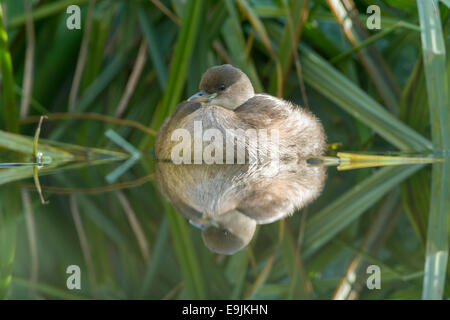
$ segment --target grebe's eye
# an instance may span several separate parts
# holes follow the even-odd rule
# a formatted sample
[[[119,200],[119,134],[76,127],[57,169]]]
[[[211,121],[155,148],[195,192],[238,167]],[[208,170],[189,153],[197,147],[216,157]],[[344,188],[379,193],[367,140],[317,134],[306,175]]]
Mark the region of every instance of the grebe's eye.
[[[219,86],[219,91],[221,91],[225,90],[225,85],[223,84]]]

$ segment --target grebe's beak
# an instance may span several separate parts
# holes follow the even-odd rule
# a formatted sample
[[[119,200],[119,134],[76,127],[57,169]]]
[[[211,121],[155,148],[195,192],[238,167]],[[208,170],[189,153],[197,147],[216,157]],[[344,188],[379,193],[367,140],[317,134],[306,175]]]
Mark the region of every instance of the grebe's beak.
[[[217,95],[217,93],[208,94],[206,91],[202,90],[191,96],[187,101],[196,102],[206,102],[208,103],[212,101]]]

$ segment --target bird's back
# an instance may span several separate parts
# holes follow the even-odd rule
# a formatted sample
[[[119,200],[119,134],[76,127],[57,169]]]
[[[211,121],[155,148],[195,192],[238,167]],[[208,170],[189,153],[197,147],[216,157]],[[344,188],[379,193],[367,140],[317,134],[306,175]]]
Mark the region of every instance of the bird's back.
[[[239,118],[250,127],[257,129],[277,130],[279,134],[279,147],[280,159],[293,157],[298,158],[305,159],[312,156],[322,155],[326,148],[326,136],[322,125],[318,119],[309,111],[287,101],[264,94],[257,94],[235,110],[237,117]]]

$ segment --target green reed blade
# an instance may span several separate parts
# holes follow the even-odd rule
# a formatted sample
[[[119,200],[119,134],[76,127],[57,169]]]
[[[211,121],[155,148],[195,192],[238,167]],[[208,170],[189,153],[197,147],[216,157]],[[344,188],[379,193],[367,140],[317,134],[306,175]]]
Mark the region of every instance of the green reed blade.
[[[377,202],[380,198],[405,179],[422,167],[422,165],[413,165],[411,166],[387,167],[379,170],[368,178],[355,186],[310,218],[305,227],[305,235],[303,245],[303,254],[306,256],[311,254],[333,238],[342,230],[358,218],[369,208]]]
[[[446,5],[446,6],[450,8],[450,0],[439,0]]]
[[[19,198],[20,200],[18,184],[16,183],[6,188],[0,189],[0,300],[7,298],[10,285],[12,278],[12,270],[16,252],[16,241],[17,225],[16,220],[19,213]]]
[[[161,125],[165,118],[170,115],[176,106],[182,100],[182,91],[187,78],[187,73],[192,54],[196,43],[196,37],[203,8],[205,4],[204,1],[188,0],[185,6],[182,23],[176,43],[175,52],[171,64],[166,88],[160,104],[152,121],[152,127],[157,129]]]
[[[235,3],[230,0],[225,0],[226,5],[229,18],[225,22],[222,28],[222,32],[224,39],[232,58],[234,64],[245,72],[249,77],[256,91],[259,92],[263,90],[262,84],[256,71],[256,67],[251,59],[247,60],[245,56],[245,40],[244,33],[241,26]]]
[[[16,98],[14,88],[14,79],[11,58],[8,47],[8,38],[6,30],[4,29],[3,18],[3,10],[0,4],[0,71],[2,78],[2,90],[3,100],[2,98],[5,126],[8,131],[17,133],[19,130],[18,116],[16,104]]]
[[[48,17],[64,11],[66,10],[68,6],[73,5],[82,5],[90,0],[65,0],[63,1],[57,1],[51,2],[36,9],[32,12],[33,21],[37,21]],[[8,22],[8,28],[16,28],[20,27],[25,24],[26,18],[25,13],[21,15],[16,17],[15,17]]]
[[[381,136],[398,148],[404,150],[418,150],[431,149],[433,145],[429,141],[397,119],[377,102],[334,68],[321,57],[305,46],[301,45],[301,53],[303,68],[303,75],[306,82],[322,94],[358,119],[373,129]]]
[[[144,8],[140,8],[138,15],[140,26],[148,47],[148,52],[151,60],[155,69],[161,89],[164,90],[166,86],[167,82],[167,74],[168,74],[165,62],[163,57],[160,51],[157,40],[158,40],[153,27],[151,21],[148,16],[144,15]]]
[[[443,33],[439,11],[439,5],[437,0],[417,0],[421,29],[422,48],[425,74],[430,110],[430,120],[434,149],[443,150],[448,154],[450,150],[450,135],[449,86],[446,64],[446,52]],[[450,180],[450,165],[448,161],[433,166],[431,189],[430,210],[427,235],[425,270],[422,295],[422,299],[443,299],[444,290],[447,268],[449,247],[450,203],[448,196]]]
[[[147,266],[145,274],[143,279],[141,288],[140,293],[140,298],[149,298],[150,293],[153,286],[155,282],[158,270],[163,267],[161,263],[162,257],[167,249],[167,245],[169,240],[169,229],[168,224],[167,217],[164,217],[159,227],[159,229],[153,249],[151,253],[151,258]]]
[[[202,272],[199,265],[195,248],[194,247],[189,232],[188,226],[184,218],[177,212],[172,207],[168,202],[163,202],[168,219],[171,234],[174,247],[183,277],[185,284],[184,286],[189,299],[206,299],[205,285]]]

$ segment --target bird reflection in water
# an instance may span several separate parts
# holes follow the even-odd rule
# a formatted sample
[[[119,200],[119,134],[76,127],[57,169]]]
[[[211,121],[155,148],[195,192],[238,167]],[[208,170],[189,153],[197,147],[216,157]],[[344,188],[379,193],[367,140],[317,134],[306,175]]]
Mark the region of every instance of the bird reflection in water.
[[[156,178],[160,191],[191,224],[200,228],[205,245],[212,251],[223,254],[232,254],[248,245],[252,238],[257,224],[268,224],[288,216],[312,202],[323,189],[326,174],[324,166],[312,166],[307,163],[308,158],[323,155],[326,146],[324,130],[318,119],[310,112],[288,102],[265,94],[254,94],[250,80],[242,71],[229,65],[211,67],[204,73],[200,85],[200,92],[178,105],[171,117],[166,120],[158,132],[155,145],[156,163]],[[243,142],[244,157],[239,158],[239,142]],[[262,140],[257,131],[268,132]],[[209,154],[209,159],[198,159],[198,151],[202,157]],[[181,137],[180,131],[188,134]],[[198,123],[202,131],[198,134]]]

